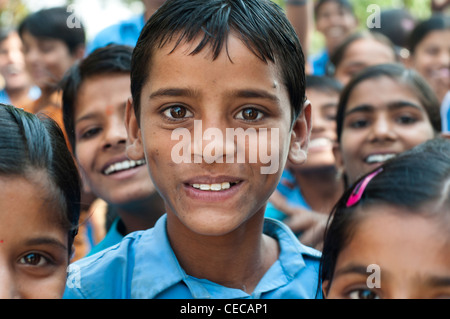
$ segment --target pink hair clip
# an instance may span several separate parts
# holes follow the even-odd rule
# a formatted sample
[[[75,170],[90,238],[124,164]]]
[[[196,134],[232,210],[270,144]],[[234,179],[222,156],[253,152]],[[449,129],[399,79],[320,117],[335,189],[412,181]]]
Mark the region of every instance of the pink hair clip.
[[[365,189],[370,181],[383,170],[383,168],[379,168],[379,169],[368,175],[361,181],[358,184],[353,190],[346,204],[346,207],[350,207],[358,203],[360,200],[363,194]]]

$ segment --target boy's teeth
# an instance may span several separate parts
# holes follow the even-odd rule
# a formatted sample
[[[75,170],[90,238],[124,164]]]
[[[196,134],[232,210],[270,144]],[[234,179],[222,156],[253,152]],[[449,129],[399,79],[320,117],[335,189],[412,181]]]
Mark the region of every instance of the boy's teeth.
[[[219,191],[227,189],[231,187],[231,184],[228,182],[222,182],[224,183],[206,184],[193,184],[192,187],[194,187],[194,188],[206,191]]]
[[[375,163],[379,163],[387,161],[395,157],[397,155],[395,154],[373,154],[375,155],[371,155],[366,158],[366,162],[370,164]]]
[[[132,160],[124,160],[126,161],[116,163],[111,165],[104,170],[104,175],[109,175],[115,172],[125,170],[132,168],[145,164],[145,160],[144,159],[136,161]]]

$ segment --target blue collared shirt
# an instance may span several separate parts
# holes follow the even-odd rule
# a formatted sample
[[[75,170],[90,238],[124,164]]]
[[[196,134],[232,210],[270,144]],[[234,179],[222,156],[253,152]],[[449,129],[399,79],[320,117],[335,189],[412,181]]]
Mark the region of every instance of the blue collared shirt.
[[[294,207],[300,207],[308,210],[312,210],[308,203],[304,199],[300,189],[296,182],[294,177],[288,170],[284,170],[282,175],[281,180],[276,189],[286,198],[288,204]],[[285,213],[277,209],[274,205],[269,202],[266,207],[265,217],[276,219],[282,221],[284,221],[287,217]],[[283,181],[296,186],[293,187],[289,187],[284,184]]]
[[[64,298],[110,299],[149,298],[182,299],[199,298],[203,299],[214,298],[228,299],[235,298],[270,298],[274,299],[309,298],[315,298],[319,278],[318,274],[319,262],[321,253],[300,243],[290,229],[281,222],[271,219],[265,219],[264,228],[264,233],[278,240],[280,251],[279,258],[265,274],[251,294],[239,289],[225,287],[205,279],[201,279],[190,276],[181,267],[170,245],[166,229],[167,215],[163,215],[152,229],[134,232],[126,236],[120,243],[91,256],[79,260],[70,267],[76,271],[69,273]]]

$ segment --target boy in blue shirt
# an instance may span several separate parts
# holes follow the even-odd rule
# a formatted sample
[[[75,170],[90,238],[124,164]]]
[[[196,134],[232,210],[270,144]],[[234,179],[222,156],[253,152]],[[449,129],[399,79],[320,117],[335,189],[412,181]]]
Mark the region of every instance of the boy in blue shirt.
[[[287,158],[297,165],[305,161],[310,129],[311,108],[305,97],[304,57],[296,34],[280,8],[269,0],[168,0],[149,20],[143,30],[133,53],[131,77],[132,98],[128,101],[125,118],[128,136],[127,155],[132,160],[145,157],[152,180],[165,202],[166,214],[158,220],[154,228],[129,234],[117,245],[77,262],[74,273],[69,273],[65,298],[315,298],[320,252],[299,243],[294,234],[281,222],[264,218],[265,204],[279,182]]]

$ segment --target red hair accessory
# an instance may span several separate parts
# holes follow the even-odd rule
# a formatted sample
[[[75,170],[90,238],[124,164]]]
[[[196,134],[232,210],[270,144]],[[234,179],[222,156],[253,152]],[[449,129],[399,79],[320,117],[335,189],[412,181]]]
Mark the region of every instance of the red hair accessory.
[[[361,181],[357,184],[357,185],[353,190],[346,204],[346,207],[350,207],[353,206],[359,202],[363,194],[365,189],[370,181],[383,170],[383,168],[379,168],[379,169],[368,175]]]

